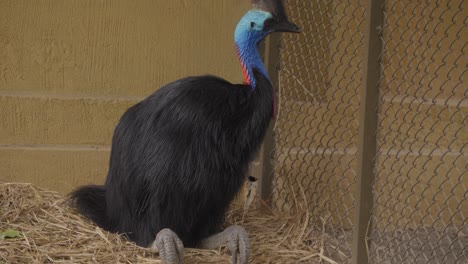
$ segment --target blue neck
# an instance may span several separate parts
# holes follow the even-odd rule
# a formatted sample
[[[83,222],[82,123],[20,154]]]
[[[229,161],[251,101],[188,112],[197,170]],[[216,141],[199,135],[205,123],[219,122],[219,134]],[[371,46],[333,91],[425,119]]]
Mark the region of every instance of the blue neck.
[[[257,82],[253,73],[253,69],[255,69],[265,76],[266,79],[271,80],[264,65],[258,49],[258,43],[264,39],[270,32],[263,30],[265,21],[272,18],[272,14],[261,10],[249,10],[239,22],[235,31],[235,41],[238,54],[240,60],[243,68],[245,82],[251,85],[253,90],[256,88]]]
[[[244,79],[245,83],[250,84],[254,90],[256,88],[257,82],[253,73],[254,68],[265,76],[269,81],[270,78],[259,52],[257,44],[253,42],[247,41],[249,42],[236,42],[236,46],[239,58],[243,68],[244,74]]]

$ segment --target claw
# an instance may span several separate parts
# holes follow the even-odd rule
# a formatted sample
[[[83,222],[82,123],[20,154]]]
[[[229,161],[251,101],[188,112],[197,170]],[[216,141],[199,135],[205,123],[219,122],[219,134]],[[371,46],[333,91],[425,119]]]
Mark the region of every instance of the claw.
[[[250,244],[247,231],[241,226],[234,225],[227,228],[222,232],[211,236],[206,238],[200,243],[200,247],[206,249],[213,249],[223,245],[227,242],[227,246],[232,255],[233,264],[247,264],[249,259],[250,251]],[[238,263],[238,253],[240,260]]]
[[[155,240],[150,247],[151,250],[159,251],[160,257],[163,263],[168,264],[182,264],[183,262],[184,247],[182,242],[178,236],[171,230],[166,228],[160,231],[156,236]]]
[[[237,260],[237,256],[239,253],[239,264],[247,264],[249,259],[250,251],[250,243],[247,231],[241,226],[234,225],[229,227],[225,231],[229,234],[228,237],[227,246],[231,253],[232,254],[233,264],[238,264]]]

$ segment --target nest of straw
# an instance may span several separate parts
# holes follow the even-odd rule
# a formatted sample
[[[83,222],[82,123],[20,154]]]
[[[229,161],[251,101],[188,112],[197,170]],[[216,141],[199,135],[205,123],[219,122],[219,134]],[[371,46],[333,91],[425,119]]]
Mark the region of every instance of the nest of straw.
[[[161,263],[158,255],[138,246],[121,236],[107,232],[97,227],[69,207],[68,201],[57,193],[38,188],[28,184],[16,184],[2,183],[0,187],[0,232],[9,229],[20,231],[21,237],[0,239],[0,263],[157,263]],[[289,215],[279,214],[267,209],[257,210],[252,210],[245,214],[240,206],[234,206],[228,214],[226,225],[235,224],[240,224],[248,230],[252,247],[251,263],[309,263],[334,262],[321,254],[322,250],[320,246],[310,242],[309,236],[311,232],[306,217],[296,217]],[[224,247],[217,250],[208,250],[186,249],[184,263],[230,263],[231,257]]]

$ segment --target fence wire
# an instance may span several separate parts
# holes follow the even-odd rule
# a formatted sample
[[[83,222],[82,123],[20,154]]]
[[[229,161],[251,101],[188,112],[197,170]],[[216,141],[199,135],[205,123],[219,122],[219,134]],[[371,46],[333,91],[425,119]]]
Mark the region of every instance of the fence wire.
[[[466,50],[467,22],[464,0],[430,1],[382,0],[385,21],[381,33],[382,43],[380,93],[378,101],[377,155],[373,161],[376,178],[373,186],[374,204],[368,237],[369,263],[468,263],[468,172],[467,163],[468,128],[467,124],[468,102],[468,90],[464,81],[467,70]],[[339,263],[350,263],[357,178],[357,155],[360,102],[359,90],[362,85],[366,15],[365,1],[285,0],[292,21],[298,22],[304,31],[300,35],[283,34],[280,51],[278,100],[279,112],[274,130],[275,140],[273,190],[273,204],[278,210],[289,211],[306,210],[310,218],[309,225],[314,231],[310,233],[310,244],[316,240],[325,243],[325,254]]]
[[[372,217],[373,231],[370,235],[370,255],[372,263],[468,263],[468,213],[467,186],[468,128],[467,124],[468,102],[466,84],[463,79],[467,69],[466,51],[467,33],[467,15],[463,0],[435,1],[386,0],[384,8],[384,26],[382,32],[383,50],[381,63],[382,73],[378,113],[378,145],[375,170],[376,178],[373,188],[375,204]]]
[[[278,101],[279,113],[274,130],[275,140],[275,176],[273,182],[273,203],[279,210],[308,210],[310,218],[310,226],[316,228],[311,234],[309,243],[326,241],[326,255],[343,263],[350,259],[350,244],[352,236],[352,225],[355,202],[356,173],[355,169],[356,161],[359,106],[359,88],[362,74],[365,13],[360,1],[289,0],[287,4],[288,12],[292,20],[300,25],[303,32],[297,35],[284,34],[280,54]]]

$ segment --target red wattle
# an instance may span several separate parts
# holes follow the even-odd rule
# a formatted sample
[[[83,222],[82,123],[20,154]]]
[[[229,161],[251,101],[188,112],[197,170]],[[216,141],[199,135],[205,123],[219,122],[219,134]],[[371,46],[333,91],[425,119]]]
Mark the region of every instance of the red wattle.
[[[246,66],[243,61],[241,56],[240,53],[239,47],[236,44],[236,51],[241,64],[244,77],[244,80],[245,84],[251,85],[251,79],[248,71]]]
[[[241,62],[244,78],[244,82],[249,85],[251,85],[251,79],[249,75],[249,73],[247,69],[247,68],[244,63]]]
[[[239,48],[236,44],[236,48],[237,54],[241,64],[244,77],[244,83],[250,85],[252,85],[251,78],[249,74],[248,70],[242,59],[241,55],[240,54]],[[276,97],[273,91],[273,119],[276,119],[277,114]]]

